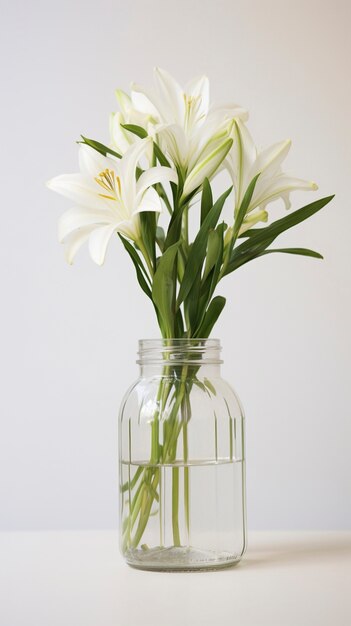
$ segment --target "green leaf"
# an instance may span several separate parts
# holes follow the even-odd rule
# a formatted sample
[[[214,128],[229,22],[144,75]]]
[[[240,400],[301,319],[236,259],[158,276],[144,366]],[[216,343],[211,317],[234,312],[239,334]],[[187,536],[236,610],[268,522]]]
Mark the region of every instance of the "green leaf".
[[[235,255],[235,249],[230,261],[223,275],[226,275],[237,269],[248,262],[260,256],[270,244],[274,241],[275,237],[271,237],[270,239],[265,240],[260,244],[255,245],[251,248],[244,252],[238,255]]]
[[[146,130],[140,126],[132,124],[121,124],[121,127],[143,139],[149,136]],[[156,157],[161,165],[165,166],[170,167],[170,164],[168,160],[161,150],[159,146],[154,142],[154,152]]]
[[[83,140],[82,142],[78,142],[76,143],[81,143],[87,145],[88,145],[93,148],[98,152],[103,155],[106,156],[109,154],[114,156],[118,158],[122,158],[120,154],[101,143],[91,139],[87,138],[82,135],[81,136]]]
[[[201,268],[199,268],[196,276],[190,293],[188,297],[184,302],[185,318],[187,321],[189,330],[194,330],[198,325],[197,319],[199,307],[200,292],[201,284]]]
[[[238,235],[238,238],[248,238],[252,237],[263,229],[257,228],[250,228],[250,229]]]
[[[227,191],[225,191],[215,203],[208,213],[194,241],[189,254],[182,282],[180,288],[177,303],[178,308],[180,305],[190,292],[198,270],[202,266],[206,252],[208,238],[210,230],[215,228],[223,207],[225,200],[231,192],[232,188],[231,186]]]
[[[233,243],[235,242],[240,229],[250,204],[255,188],[260,173],[253,178],[248,187],[235,218],[234,226],[233,231]]]
[[[318,200],[295,211],[274,222],[270,225],[266,227],[258,229],[254,229],[252,234],[241,244],[233,250],[231,258],[224,275],[228,274],[252,259],[262,255],[263,251],[275,240],[277,236],[283,232],[307,219],[320,210],[335,197],[332,195]]]
[[[212,296],[217,285],[218,279],[220,272],[223,260],[223,256],[224,244],[223,239],[226,226],[223,222],[217,227],[216,231],[219,236],[219,245],[217,251],[217,257],[216,262],[211,272],[211,283],[209,291],[207,297],[207,305],[210,300]]]
[[[147,273],[139,256],[136,250],[130,242],[126,239],[119,233],[119,238],[120,238],[134,265],[136,271],[137,279],[141,288],[148,297],[152,300],[152,295],[150,286],[146,279],[150,280],[149,279]]]
[[[157,183],[152,186],[154,187],[158,194],[164,202],[169,213],[172,215],[173,210],[168,198],[167,194],[164,188],[161,183]],[[175,183],[171,183],[171,185],[174,184]]]
[[[156,261],[156,251],[155,246],[156,234],[156,230],[157,222],[156,213],[151,211],[147,211],[145,212],[141,212],[139,213],[141,229],[142,239],[153,266],[155,269]]]
[[[155,273],[153,281],[152,294],[153,301],[159,313],[162,323],[163,329],[167,337],[174,337],[175,294],[176,282],[176,257],[180,243],[179,242],[169,247],[160,258],[157,269]]]
[[[216,251],[217,254],[215,262],[211,270],[207,276],[202,282],[201,291],[201,295],[198,306],[199,314],[196,329],[202,325],[206,312],[207,308],[217,286],[220,273],[223,261],[223,253],[224,247],[223,238],[226,225],[223,223],[219,225],[215,231],[218,237],[218,247]],[[190,291],[189,298],[192,296],[193,290]]]
[[[121,127],[143,139],[149,136],[146,130],[140,126],[132,124],[121,124]],[[168,160],[161,150],[159,146],[154,142],[154,149],[155,155],[159,161],[161,165],[170,167],[170,164]]]
[[[179,337],[180,338],[184,336],[184,325],[183,320],[182,313],[180,309],[178,309],[178,310],[175,317],[175,337]]]
[[[181,232],[182,220],[183,212],[185,208],[185,205],[178,205],[173,212],[169,225],[164,245],[165,250],[179,240]]]
[[[208,308],[203,321],[196,335],[197,337],[202,338],[206,338],[210,335],[211,331],[223,309],[227,300],[221,296],[216,296],[211,302]]]
[[[284,248],[280,249],[270,249],[266,250],[259,255],[262,256],[266,254],[275,253],[285,253],[297,255],[301,255],[319,259],[323,259],[323,256],[319,253],[310,249],[304,248]]]
[[[165,166],[170,167],[170,163],[166,157],[163,153],[158,145],[154,142],[154,152],[156,157],[161,165]]]
[[[165,238],[165,234],[164,230],[161,226],[157,226],[156,229],[156,241],[161,251],[162,253],[164,249]]]
[[[208,179],[206,177],[203,182],[201,201],[201,225],[208,214],[213,205],[213,199],[211,187]]]
[[[256,229],[256,234],[235,249],[237,252],[241,251],[245,251],[253,245],[261,243],[266,239],[272,237],[276,238],[280,234],[285,231],[310,217],[320,210],[334,198],[334,195],[332,195],[318,200],[295,211],[274,222],[270,225],[260,229]]]
[[[137,125],[131,124],[121,124],[121,127],[134,134],[141,138],[146,138],[148,135],[147,131],[143,128]]]
[[[216,230],[211,230],[208,236],[207,249],[205,265],[203,276],[203,281],[205,281],[208,275],[215,265],[217,261],[220,249],[221,243],[221,238],[219,232]]]

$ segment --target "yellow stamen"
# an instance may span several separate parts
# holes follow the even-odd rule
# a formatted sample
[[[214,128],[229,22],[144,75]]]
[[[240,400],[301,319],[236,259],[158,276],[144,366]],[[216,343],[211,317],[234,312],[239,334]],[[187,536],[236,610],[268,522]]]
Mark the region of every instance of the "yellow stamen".
[[[105,169],[95,178],[95,181],[104,189],[112,193],[112,195],[98,194],[105,198],[115,200],[119,199],[121,192],[121,186],[120,179],[113,170]]]

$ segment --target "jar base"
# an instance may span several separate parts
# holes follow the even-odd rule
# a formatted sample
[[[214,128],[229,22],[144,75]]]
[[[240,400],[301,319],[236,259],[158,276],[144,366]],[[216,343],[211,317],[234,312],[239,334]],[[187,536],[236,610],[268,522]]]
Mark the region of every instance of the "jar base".
[[[232,567],[238,564],[242,558],[242,554],[237,555],[227,552],[219,552],[202,550],[191,547],[181,547],[172,546],[170,547],[159,547],[144,550],[142,549],[130,550],[124,555],[129,566],[141,570],[173,572],[210,571]]]

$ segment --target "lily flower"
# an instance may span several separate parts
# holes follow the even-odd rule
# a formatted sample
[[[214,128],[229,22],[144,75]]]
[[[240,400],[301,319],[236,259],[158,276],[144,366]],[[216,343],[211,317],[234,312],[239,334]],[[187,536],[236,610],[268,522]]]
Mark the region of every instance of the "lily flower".
[[[154,92],[150,92],[136,84],[132,83],[132,100],[135,108],[154,119],[161,125],[170,125],[175,124],[182,128],[188,136],[195,130],[201,128],[209,116],[215,118],[219,127],[224,119],[228,120],[235,117],[246,120],[248,116],[247,111],[235,104],[226,105],[214,108],[210,108],[209,80],[206,76],[202,76],[189,82],[183,89],[171,75],[163,69],[156,67],[154,71],[154,78],[156,88]]]
[[[261,209],[254,214],[257,219],[253,220],[253,216],[244,219],[244,223],[252,225],[261,219],[266,220],[267,216],[265,209],[269,203],[279,198],[283,199],[286,209],[290,208],[290,193],[295,190],[304,190],[308,191],[318,189],[316,183],[290,176],[282,172],[281,165],[290,150],[291,144],[290,140],[279,142],[260,152],[257,149],[248,130],[241,120],[236,119],[232,128],[233,146],[227,156],[225,164],[233,181],[235,192],[235,214],[239,208],[245,193],[250,183],[257,174],[259,175],[247,213],[250,213],[256,209]]]
[[[75,206],[64,213],[59,220],[59,241],[65,244],[65,259],[71,264],[80,247],[88,240],[91,258],[99,265],[103,264],[108,244],[112,235],[117,232],[138,243],[141,238],[139,213],[143,211],[161,212],[162,208],[160,197],[152,186],[157,183],[177,182],[177,173],[169,167],[153,167],[145,171],[136,179],[136,173],[139,162],[143,157],[148,157],[153,147],[151,138],[147,138],[130,147],[120,160],[102,155],[89,146],[81,144],[79,148],[79,157],[80,173],[59,176],[46,183],[49,188],[67,197],[74,202]]]
[[[232,142],[229,133],[233,118],[247,119],[247,111],[235,104],[210,109],[209,94],[209,82],[207,77],[203,76],[188,83],[184,89],[179,84],[168,72],[159,68],[154,68],[155,90],[150,92],[135,84],[132,85],[130,98],[124,94],[120,104],[123,115],[136,119],[139,115],[140,125],[157,140],[162,150],[172,161],[179,171],[184,184],[183,199],[200,186],[205,178],[211,178],[218,170],[229,150]],[[121,118],[115,116],[112,134],[115,145],[123,143],[118,139],[120,132],[117,128]]]
[[[124,154],[131,145],[139,141],[137,136],[123,128],[123,125],[131,124],[139,126],[143,128],[147,131],[149,136],[154,136],[154,127],[156,120],[150,115],[136,109],[131,97],[122,90],[116,89],[116,97],[120,108],[119,112],[112,113],[110,117],[110,132],[112,145],[120,154]]]

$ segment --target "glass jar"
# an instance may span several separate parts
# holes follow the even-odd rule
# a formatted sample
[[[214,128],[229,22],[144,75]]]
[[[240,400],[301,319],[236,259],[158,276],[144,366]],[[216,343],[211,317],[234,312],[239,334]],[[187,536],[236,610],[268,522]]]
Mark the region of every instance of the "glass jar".
[[[119,422],[120,496],[120,546],[127,563],[136,568],[150,570],[192,570],[215,569],[230,566],[238,562],[244,554],[246,539],[244,432],[244,415],[238,399],[230,385],[220,377],[220,345],[217,339],[162,339],[139,341],[140,377],[128,391],[122,403]]]

